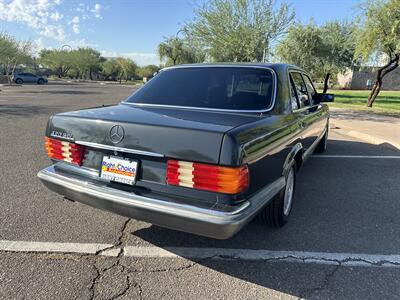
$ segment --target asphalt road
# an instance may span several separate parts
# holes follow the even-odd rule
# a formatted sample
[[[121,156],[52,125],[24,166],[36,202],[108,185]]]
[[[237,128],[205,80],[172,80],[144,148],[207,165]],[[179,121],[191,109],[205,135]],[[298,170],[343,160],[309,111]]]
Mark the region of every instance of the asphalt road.
[[[212,298],[241,299],[290,299],[295,298],[320,299],[400,299],[400,158],[375,158],[370,156],[400,156],[400,151],[384,146],[370,145],[347,136],[338,128],[332,128],[327,154],[340,157],[312,157],[299,172],[294,206],[290,222],[280,230],[266,228],[254,221],[234,237],[225,241],[219,241],[161,228],[68,201],[46,189],[36,178],[37,171],[50,164],[44,152],[43,139],[44,129],[49,116],[54,113],[118,102],[131,94],[133,87],[78,83],[52,84],[44,86],[29,85],[18,87],[3,87],[0,96],[0,241],[13,241],[112,244],[117,248],[131,247],[132,251],[146,247],[153,249],[167,249],[174,254],[182,254],[175,247],[189,248],[188,251],[211,251],[217,249],[223,253],[240,249],[249,249],[259,251],[269,250],[278,253],[293,251],[288,257],[280,258],[248,260],[233,256],[197,258],[186,254],[180,257],[146,256],[126,256],[121,252],[118,257],[85,254],[49,253],[0,251],[0,299],[69,299],[73,298],[122,299],[142,298],[147,299],[208,299]],[[359,258],[365,255],[395,257],[394,261],[374,263]],[[350,262],[334,258],[348,253],[356,257]],[[323,259],[311,259],[317,252]]]

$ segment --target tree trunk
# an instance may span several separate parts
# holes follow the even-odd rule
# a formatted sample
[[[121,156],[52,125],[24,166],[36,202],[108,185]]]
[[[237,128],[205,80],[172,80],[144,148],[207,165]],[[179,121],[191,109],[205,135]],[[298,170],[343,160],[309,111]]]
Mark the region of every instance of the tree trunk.
[[[367,101],[367,107],[372,107],[374,102],[380,91],[382,86],[382,79],[381,75],[377,75],[377,79],[372,89]]]
[[[10,73],[11,72],[9,62],[7,65],[7,78],[9,85],[12,85],[12,81]]]
[[[384,76],[394,70],[399,66],[400,54],[395,54],[394,58],[390,60],[387,64],[380,68],[377,73],[377,78],[369,96],[367,102],[367,107],[372,107],[374,102],[379,94],[380,90],[381,90]]]
[[[7,61],[7,67],[6,69],[7,77],[9,85],[12,85],[12,78],[11,65],[11,61],[9,58]]]
[[[11,74],[14,74],[15,73],[16,65],[17,67],[17,62],[15,62],[12,68],[12,70]],[[10,79],[10,85],[12,85],[12,78],[11,75],[9,81]]]
[[[326,93],[328,89],[329,79],[331,75],[330,73],[327,73],[325,77],[324,84],[323,94],[324,93]]]

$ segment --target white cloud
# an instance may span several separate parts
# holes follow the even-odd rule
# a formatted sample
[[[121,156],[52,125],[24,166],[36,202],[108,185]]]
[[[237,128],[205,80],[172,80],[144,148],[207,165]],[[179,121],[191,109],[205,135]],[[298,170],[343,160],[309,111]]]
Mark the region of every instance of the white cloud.
[[[45,48],[43,41],[43,38],[41,37],[35,40],[34,41],[35,45],[34,54],[37,55],[38,55],[41,50]]]
[[[80,32],[80,28],[78,24],[73,24],[72,26],[72,30],[75,34],[79,34]]]
[[[49,17],[49,11],[53,8],[55,4],[47,0],[13,0],[9,2],[5,2],[4,0],[0,0],[0,20],[4,21],[21,23],[33,28],[39,29],[46,25]]]
[[[51,19],[57,22],[61,20],[63,18],[63,14],[61,14],[57,11],[53,13],[51,13],[50,18]]]
[[[81,21],[80,20],[79,16],[74,16],[71,22],[71,23],[76,24],[77,24]]]
[[[105,50],[101,51],[102,56],[110,58],[111,57],[124,57],[129,58],[136,62],[138,65],[143,66],[151,64],[159,65],[160,61],[158,55],[155,53],[149,53],[133,52],[119,53],[115,51],[108,51]]]
[[[83,6],[86,6],[82,3],[79,3],[77,8],[76,9],[77,12],[83,12],[81,13],[85,12],[85,7]]]
[[[99,13],[101,9],[101,5],[97,3],[96,2],[94,9],[96,13]]]
[[[91,45],[87,43],[85,38],[80,39],[72,40],[68,41],[68,45],[72,47],[72,48],[87,47],[96,47],[93,45]]]
[[[65,32],[62,26],[52,25],[48,25],[40,31],[40,34],[46,37],[54,39],[61,42],[65,42],[66,38]]]
[[[98,3],[97,2],[91,10],[90,10],[94,15],[97,18],[101,18],[101,16],[100,12],[102,9],[101,5]]]
[[[86,46],[87,42],[83,39],[73,39],[74,35],[81,34],[81,29],[85,28],[86,22],[95,18],[101,18],[100,12],[105,9],[99,4],[89,5],[79,3],[73,11],[78,12],[72,15],[65,10],[62,14],[60,4],[69,5],[70,1],[56,0],[0,0],[0,23],[5,22],[16,23],[24,25],[32,30],[33,36],[37,40],[39,45],[44,45],[47,41],[54,46],[49,40],[58,41],[60,45],[65,44],[81,46]]]
[[[99,48],[99,45],[87,42],[80,34],[87,22],[94,19],[103,9],[100,5],[88,6],[81,3],[76,6],[82,10],[76,13],[77,9],[62,11],[59,5],[64,4],[69,5],[69,1],[55,0],[0,0],[0,25],[7,22],[24,25],[31,33],[31,37],[35,43],[35,56],[43,49],[46,48],[60,49],[62,45],[67,45],[72,48],[87,47]]]

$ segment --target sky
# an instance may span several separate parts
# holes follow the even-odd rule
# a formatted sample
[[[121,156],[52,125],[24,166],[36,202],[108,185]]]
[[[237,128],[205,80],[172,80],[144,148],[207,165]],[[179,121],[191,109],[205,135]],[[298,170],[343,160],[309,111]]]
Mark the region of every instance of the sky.
[[[70,0],[0,0],[0,31],[4,31],[22,40],[31,40],[35,42],[37,51],[42,48],[60,48],[64,45],[68,45],[73,48],[78,47],[93,47],[102,53],[106,57],[123,56],[131,58],[141,65],[161,63],[156,53],[157,45],[166,37],[176,35],[184,23],[193,19],[195,9],[202,5],[205,0]],[[329,20],[350,19],[357,15],[357,6],[361,0],[286,0],[296,12],[296,20],[304,23],[312,20],[319,25]],[[279,4],[284,0],[278,0]]]

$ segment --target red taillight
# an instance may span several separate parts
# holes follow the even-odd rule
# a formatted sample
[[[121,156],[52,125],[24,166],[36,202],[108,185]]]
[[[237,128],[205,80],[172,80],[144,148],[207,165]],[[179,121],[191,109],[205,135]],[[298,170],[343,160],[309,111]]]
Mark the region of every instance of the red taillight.
[[[79,165],[82,165],[83,158],[84,156],[85,150],[84,146],[78,145],[73,143],[67,142],[45,137],[45,146],[47,153],[49,157],[54,159],[61,160]]]
[[[182,161],[172,160],[168,160],[167,165],[167,174],[166,178],[167,184],[181,186],[198,189],[229,194],[237,194],[244,191],[249,186],[249,178],[247,165],[239,167],[227,167]]]

